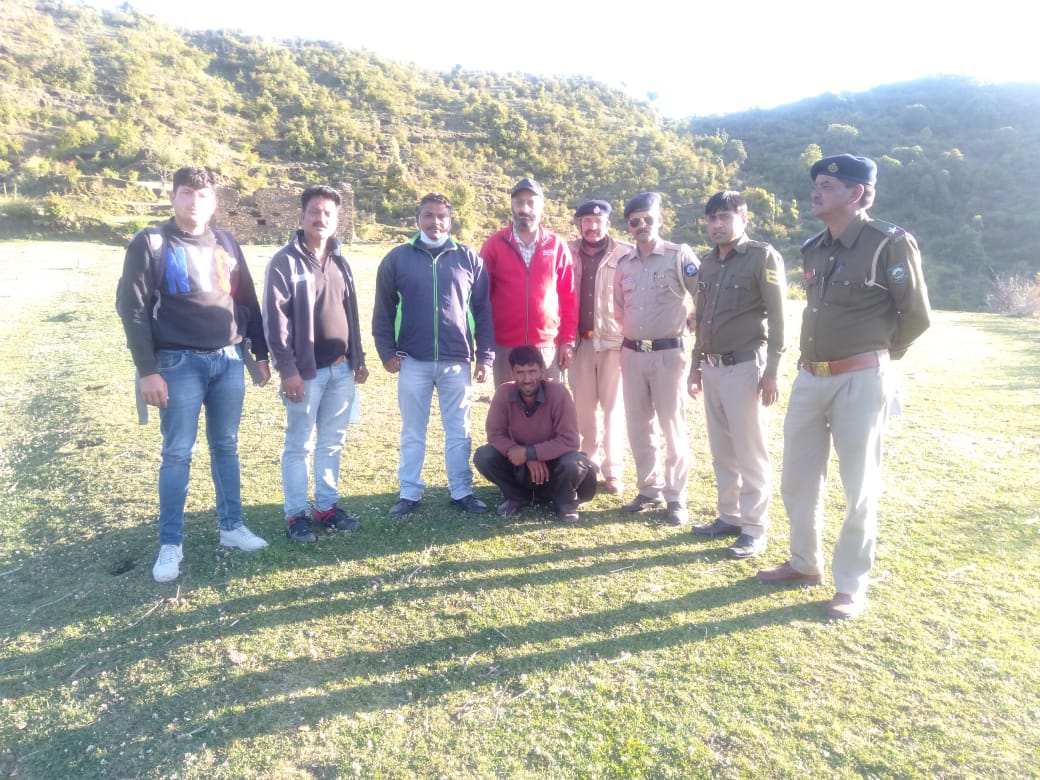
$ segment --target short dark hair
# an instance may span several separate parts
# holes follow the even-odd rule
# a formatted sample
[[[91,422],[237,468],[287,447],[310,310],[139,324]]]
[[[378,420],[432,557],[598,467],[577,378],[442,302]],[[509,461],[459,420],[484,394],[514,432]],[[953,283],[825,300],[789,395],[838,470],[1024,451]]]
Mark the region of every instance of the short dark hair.
[[[508,360],[511,367],[527,365],[538,365],[543,371],[546,367],[541,350],[531,345],[522,345],[511,350]]]
[[[444,195],[438,192],[430,192],[422,197],[416,211],[416,217],[418,218],[422,210],[423,206],[429,203],[436,203],[446,206],[451,213],[452,207],[450,200]]]
[[[729,190],[717,193],[708,200],[705,209],[705,215],[709,216],[719,211],[732,211],[738,214],[747,213],[747,204],[741,193],[737,191]]]
[[[342,202],[342,198],[338,191],[331,187],[326,185],[309,185],[303,191],[301,195],[301,208],[305,211],[308,205],[309,201],[315,198],[319,198],[333,201],[338,208]]]
[[[186,186],[193,190],[210,189],[216,189],[216,181],[214,175],[207,169],[199,167],[182,167],[175,172],[173,178],[173,192],[176,193],[179,187]]]

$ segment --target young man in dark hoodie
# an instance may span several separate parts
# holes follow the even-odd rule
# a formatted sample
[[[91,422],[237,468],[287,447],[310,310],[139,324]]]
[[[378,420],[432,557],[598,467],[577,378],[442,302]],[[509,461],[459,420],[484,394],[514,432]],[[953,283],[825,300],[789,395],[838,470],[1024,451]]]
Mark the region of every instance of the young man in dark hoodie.
[[[191,463],[202,407],[206,407],[206,428],[220,529],[220,545],[251,551],[268,546],[242,523],[238,434],[244,398],[243,341],[250,337],[262,385],[270,379],[260,308],[251,277],[240,248],[229,233],[209,227],[216,207],[215,181],[209,170],[187,167],[175,172],[171,200],[175,216],[159,227],[138,231],[127,248],[122,276],[117,289],[117,308],[138,373],[141,396],[146,403],[160,408],[163,458],[159,469],[159,555],[153,567],[153,578],[160,583],[177,579],[182,558],[182,530]]]

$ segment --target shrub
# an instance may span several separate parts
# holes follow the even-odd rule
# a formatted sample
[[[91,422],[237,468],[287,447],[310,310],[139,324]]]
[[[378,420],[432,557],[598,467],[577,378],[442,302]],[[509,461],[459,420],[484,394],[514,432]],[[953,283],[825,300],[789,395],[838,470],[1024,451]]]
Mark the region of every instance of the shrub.
[[[995,280],[986,300],[988,310],[997,313],[1019,316],[1040,316],[1040,273],[1031,280],[1018,275],[1013,275],[1009,277],[999,277]]]
[[[0,215],[12,220],[32,220],[37,214],[34,201],[21,197],[12,197],[8,198],[0,198]]]

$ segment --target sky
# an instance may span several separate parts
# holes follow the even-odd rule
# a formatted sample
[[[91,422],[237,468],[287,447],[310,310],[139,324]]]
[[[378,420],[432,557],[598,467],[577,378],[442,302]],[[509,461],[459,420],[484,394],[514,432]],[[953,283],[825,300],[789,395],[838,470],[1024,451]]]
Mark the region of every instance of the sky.
[[[333,41],[391,59],[445,72],[460,64],[464,70],[529,73],[541,76],[584,76],[620,89],[643,101],[654,92],[653,106],[665,117],[705,116],[757,108],[765,109],[830,92],[860,92],[876,86],[936,75],[966,75],[984,82],[1040,82],[1040,65],[1034,26],[1022,14],[1030,6],[1008,0],[989,0],[978,4],[885,0],[857,3],[812,0],[790,3],[762,0],[721,3],[622,3],[614,1],[532,0],[499,4],[489,0],[459,0],[440,4],[402,0],[378,2],[306,2],[301,6],[281,0],[129,0],[130,5],[176,27],[190,29],[229,29],[274,40],[295,39]],[[117,8],[124,0],[79,0],[99,8]]]

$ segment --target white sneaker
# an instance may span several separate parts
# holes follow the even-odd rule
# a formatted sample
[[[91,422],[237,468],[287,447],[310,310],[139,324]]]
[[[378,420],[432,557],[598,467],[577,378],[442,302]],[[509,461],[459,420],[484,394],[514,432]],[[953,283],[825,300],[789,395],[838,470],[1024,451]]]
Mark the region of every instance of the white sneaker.
[[[160,548],[158,557],[153,567],[153,577],[156,582],[168,582],[176,579],[179,575],[179,563],[183,560],[182,545],[164,544]]]
[[[268,543],[263,539],[257,536],[243,524],[229,531],[222,529],[220,531],[220,544],[227,547],[237,548],[246,551],[254,551],[267,547]]]

